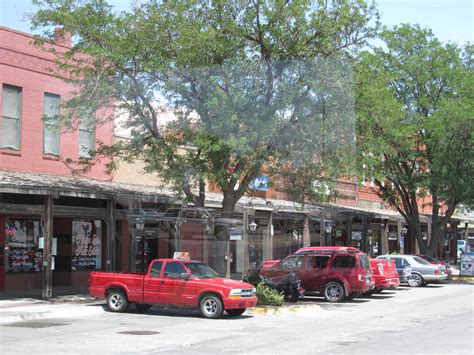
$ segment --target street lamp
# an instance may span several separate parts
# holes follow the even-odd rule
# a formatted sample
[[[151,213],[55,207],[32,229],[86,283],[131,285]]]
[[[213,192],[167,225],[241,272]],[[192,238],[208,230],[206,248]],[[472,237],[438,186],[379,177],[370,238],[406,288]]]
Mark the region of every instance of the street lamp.
[[[408,230],[407,229],[406,227],[403,227],[401,231],[402,231],[402,235],[406,235]]]
[[[256,231],[256,230],[258,226],[255,222],[253,219],[251,223],[249,223],[248,227],[250,231]]]

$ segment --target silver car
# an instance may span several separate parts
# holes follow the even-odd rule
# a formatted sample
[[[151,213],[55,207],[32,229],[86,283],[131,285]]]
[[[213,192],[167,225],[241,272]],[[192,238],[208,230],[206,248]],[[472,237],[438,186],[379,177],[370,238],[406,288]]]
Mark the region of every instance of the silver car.
[[[447,277],[445,266],[432,264],[425,260],[417,256],[411,255],[382,255],[376,257],[382,259],[389,259],[394,261],[396,265],[397,271],[399,274],[403,273],[403,269],[408,267],[411,268],[411,274],[405,278],[400,278],[400,282],[406,281],[410,286],[415,287],[423,286],[429,283],[435,283],[446,279]]]

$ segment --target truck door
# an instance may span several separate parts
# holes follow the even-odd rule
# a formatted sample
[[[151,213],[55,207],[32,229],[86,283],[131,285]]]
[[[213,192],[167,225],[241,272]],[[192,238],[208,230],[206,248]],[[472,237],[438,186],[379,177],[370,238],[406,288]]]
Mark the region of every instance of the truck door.
[[[304,255],[293,255],[284,259],[273,269],[268,274],[272,281],[276,282],[276,283],[280,282],[285,278],[293,271],[300,280],[303,275],[304,267]]]
[[[160,289],[162,281],[161,274],[163,263],[162,261],[154,261],[151,266],[149,274],[144,276],[144,291],[143,289],[144,297],[144,302],[151,303],[162,303],[160,297]]]
[[[163,301],[159,303],[189,305],[194,304],[195,294],[195,280],[186,280],[180,277],[184,273],[189,274],[181,261],[168,261],[165,265],[162,275],[160,287],[160,299]]]

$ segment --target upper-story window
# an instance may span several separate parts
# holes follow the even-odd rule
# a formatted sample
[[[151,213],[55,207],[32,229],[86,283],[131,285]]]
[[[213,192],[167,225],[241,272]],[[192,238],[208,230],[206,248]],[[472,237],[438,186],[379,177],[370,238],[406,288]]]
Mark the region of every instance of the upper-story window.
[[[1,131],[2,131],[0,144],[2,148],[20,150],[21,117],[22,88],[9,85],[3,85],[3,99]]]
[[[58,116],[60,113],[60,96],[55,94],[45,93],[44,96],[44,110],[43,133],[43,150],[44,154],[60,155],[59,154],[60,128],[59,123]]]
[[[81,118],[79,124],[79,156],[82,158],[91,158],[93,154],[95,145],[94,144],[94,114],[90,112],[90,114]]]

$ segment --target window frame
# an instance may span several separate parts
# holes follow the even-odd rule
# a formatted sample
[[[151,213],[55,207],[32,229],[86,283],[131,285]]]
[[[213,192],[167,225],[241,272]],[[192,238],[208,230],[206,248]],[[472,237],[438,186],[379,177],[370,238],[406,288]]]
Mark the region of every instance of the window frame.
[[[60,138],[59,123],[52,124],[48,122],[46,112],[45,113],[46,105],[46,97],[48,96],[53,97],[57,97],[59,101],[58,111],[58,115],[60,115],[60,103],[61,97],[60,95],[48,92],[44,92],[43,99],[43,154],[46,155],[59,156],[60,154]],[[54,129],[57,129],[57,147],[58,151],[56,152],[46,152],[45,145],[45,140],[47,128],[47,126],[53,126]]]
[[[95,124],[93,124],[95,120],[95,113],[91,112],[87,114],[87,117],[81,117],[79,120],[79,124],[78,128],[79,134],[79,159],[92,159],[94,155],[93,151],[95,151]],[[81,134],[84,133],[90,134],[89,140],[90,146],[86,148],[91,148],[92,153],[88,152],[87,154],[83,152],[82,147],[86,147],[81,144]]]
[[[3,149],[17,151],[21,151],[21,141],[22,119],[22,115],[23,93],[23,88],[19,86],[8,84],[2,84],[2,113],[1,120],[2,132],[5,118],[11,120],[17,120],[18,124],[18,130],[16,135],[16,139],[17,147],[13,147],[5,146],[2,138],[0,149]],[[19,117],[18,118],[6,116],[4,113],[5,102],[5,98],[4,94],[5,92],[5,88],[8,88],[18,90],[19,99],[18,102],[18,113]]]

